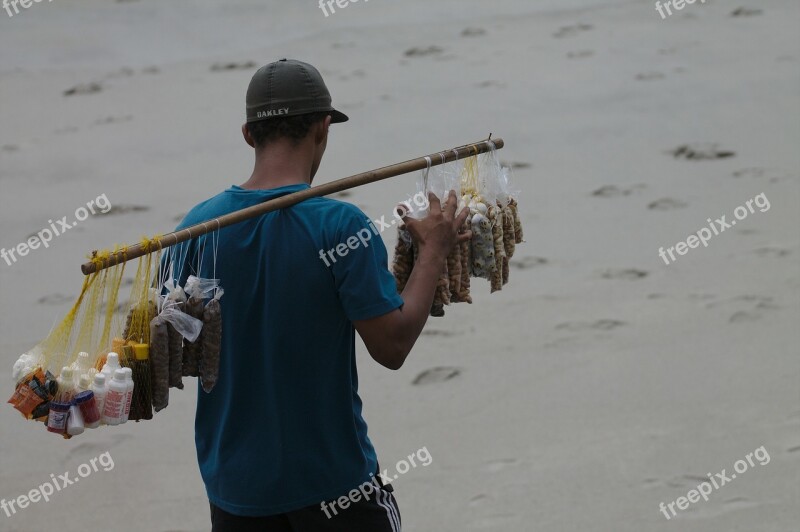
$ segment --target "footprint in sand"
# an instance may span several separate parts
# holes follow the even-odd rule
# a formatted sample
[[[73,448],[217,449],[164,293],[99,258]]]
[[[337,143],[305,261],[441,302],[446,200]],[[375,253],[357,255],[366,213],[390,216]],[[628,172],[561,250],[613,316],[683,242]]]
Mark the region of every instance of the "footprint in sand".
[[[457,332],[450,331],[430,329],[424,329],[421,334],[428,336],[434,336],[449,337],[456,336]]]
[[[138,205],[131,205],[122,204],[118,205],[115,205],[111,207],[107,213],[98,213],[105,216],[128,214],[132,212],[146,212],[150,210],[150,207],[146,206]]]
[[[529,163],[525,162],[511,162],[501,161],[501,166],[508,167],[514,170],[523,169],[527,169],[533,166]]]
[[[66,303],[74,301],[75,297],[57,293],[42,297],[37,300],[37,303],[41,304],[50,305],[57,305]]]
[[[586,58],[590,57],[594,55],[594,50],[577,50],[575,51],[569,51],[567,54],[567,58],[572,59],[577,59]]]
[[[635,79],[639,81],[649,81],[666,78],[664,74],[660,72],[646,72],[644,73],[640,73],[635,76]]]
[[[621,280],[637,280],[642,279],[647,276],[649,272],[632,268],[626,269],[609,269],[604,271],[601,275],[602,279]]]
[[[481,28],[469,27],[471,28],[465,28],[461,33],[461,37],[476,37],[485,35],[487,33],[485,29]]]
[[[731,307],[735,306],[739,307],[743,306],[766,310],[776,310],[781,308],[774,303],[774,299],[772,297],[754,294],[746,294],[711,302],[706,304],[706,308]]]
[[[516,260],[512,258],[510,263],[510,267],[517,269],[524,270],[544,265],[549,263],[548,259],[541,257],[533,257],[529,256],[523,258],[520,260]]]
[[[762,177],[767,173],[766,169],[757,167],[752,167],[748,168],[745,168],[732,172],[733,177],[738,178],[744,177],[753,178],[758,178]]]
[[[691,486],[696,486],[703,482],[707,482],[708,478],[701,475],[685,474],[683,475],[664,480],[656,478],[647,478],[642,481],[642,485],[647,489],[653,489],[667,487],[673,489]]]
[[[668,152],[677,159],[681,159],[697,161],[704,160],[713,160],[733,157],[737,153],[727,150],[721,150],[717,144],[713,143],[693,143],[679,146]]]
[[[470,499],[469,504],[471,506],[475,506],[481,504],[482,504],[486,501],[490,500],[491,498],[490,496],[481,493],[475,496]]]
[[[103,90],[103,88],[101,84],[97,82],[93,82],[85,84],[80,84],[73,87],[64,91],[63,94],[65,96],[69,96],[86,94],[90,94],[99,92]]]
[[[343,81],[347,81],[354,78],[357,79],[363,79],[366,75],[364,71],[360,69],[356,69],[349,74],[343,74],[339,76],[339,79]]]
[[[752,252],[759,257],[768,258],[782,258],[787,256],[791,254],[791,251],[787,249],[771,246],[758,248]]]
[[[589,330],[608,331],[627,325],[626,322],[612,319],[602,319],[591,322],[582,322],[578,321],[574,322],[567,322],[556,325],[555,330],[566,330],[574,332],[580,332]]]
[[[506,83],[494,80],[489,80],[481,82],[474,85],[477,88],[506,88],[507,84]]]
[[[128,122],[134,119],[132,115],[126,115],[124,116],[110,116],[100,119],[99,119],[94,122],[95,125],[104,125],[120,123]]]
[[[111,79],[123,77],[129,77],[134,76],[135,72],[132,68],[124,67],[119,70],[106,75],[106,79]]]
[[[409,49],[404,52],[404,56],[409,57],[422,57],[434,55],[439,55],[443,53],[444,49],[438,46],[433,45],[424,48],[416,47]]]
[[[412,383],[414,385],[425,385],[443,382],[453,379],[461,374],[461,370],[454,367],[437,367],[423,371],[417,376]]]
[[[791,453],[800,452],[800,445],[799,445],[787,449],[786,453]]]
[[[755,167],[750,167],[748,168],[743,168],[732,173],[733,178],[747,178],[756,179],[767,178],[770,183],[775,183],[791,178],[789,173],[774,169]]]
[[[729,319],[729,323],[740,323],[759,321],[762,317],[760,313],[744,311],[738,311],[732,315]]]
[[[706,505],[694,507],[690,507],[685,514],[686,518],[691,519],[707,519],[712,517],[716,517],[723,514],[736,511],[740,511],[744,509],[760,506],[761,503],[755,502],[743,497],[735,497],[724,501],[719,505]]]
[[[0,146],[0,151],[7,152],[15,152],[19,150],[19,146],[11,144],[6,144],[1,147]]]
[[[518,462],[518,460],[511,458],[504,458],[490,461],[484,464],[483,471],[490,473],[497,473],[509,467],[515,466]]]
[[[591,196],[600,197],[616,197],[627,196],[646,188],[646,185],[642,184],[636,184],[629,187],[618,187],[614,185],[605,185],[593,191]]]
[[[670,198],[663,198],[652,202],[648,204],[647,208],[650,210],[670,210],[684,208],[688,206],[688,204],[682,201]]]
[[[237,70],[248,70],[256,67],[258,65],[253,61],[247,61],[243,62],[238,62],[216,63],[212,64],[210,68],[211,72],[217,72]]]
[[[589,24],[585,24],[581,23],[575,25],[562,27],[552,35],[556,38],[572,37],[577,35],[583,32],[593,29],[593,26]]]
[[[776,305],[772,297],[748,294],[713,302],[707,303],[705,308],[737,309],[729,318],[729,323],[744,323],[757,321],[763,318],[764,311],[780,310],[780,306]]]
[[[75,126],[65,126],[54,130],[54,134],[65,134],[77,132],[79,131],[79,128]]]
[[[763,10],[759,9],[756,9],[740,7],[731,12],[730,16],[735,17],[742,17],[755,16],[763,14]]]

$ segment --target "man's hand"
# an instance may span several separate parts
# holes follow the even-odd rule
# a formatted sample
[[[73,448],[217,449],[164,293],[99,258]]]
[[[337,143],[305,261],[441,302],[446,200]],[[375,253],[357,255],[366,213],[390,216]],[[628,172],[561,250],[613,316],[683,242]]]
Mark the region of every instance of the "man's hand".
[[[402,295],[404,306],[377,318],[353,322],[355,327],[373,358],[388,369],[400,369],[423,329],[428,317],[433,300],[438,279],[442,272],[448,255],[454,246],[471,238],[471,231],[459,232],[470,212],[466,207],[456,216],[458,201],[455,192],[451,191],[443,207],[434,193],[429,193],[429,215],[421,220],[409,218],[404,206],[397,206],[403,209],[402,220],[418,246],[419,254]]]
[[[403,209],[401,217],[407,229],[411,234],[414,241],[418,246],[420,256],[430,255],[434,258],[440,258],[443,262],[456,244],[471,238],[471,232],[459,233],[469,213],[469,209],[465,207],[456,217],[455,213],[458,205],[458,199],[454,191],[450,191],[443,207],[440,201],[433,193],[429,191],[429,215],[421,220],[410,218],[408,212],[402,204],[397,207],[398,210]]]

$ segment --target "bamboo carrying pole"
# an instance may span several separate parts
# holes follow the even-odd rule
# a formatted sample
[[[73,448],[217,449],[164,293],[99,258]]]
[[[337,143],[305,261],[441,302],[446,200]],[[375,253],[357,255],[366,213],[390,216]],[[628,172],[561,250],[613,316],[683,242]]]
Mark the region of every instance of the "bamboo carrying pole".
[[[153,248],[166,248],[221,228],[276,210],[289,207],[310,198],[324,196],[363,185],[430,167],[436,166],[489,151],[493,145],[497,150],[504,147],[503,139],[498,138],[493,140],[485,140],[373,170],[365,172],[283,196],[188,227],[159,237],[153,240]],[[105,268],[143,256],[152,251],[139,244],[135,244],[111,255],[100,264],[89,261],[81,266],[83,274],[88,275]]]

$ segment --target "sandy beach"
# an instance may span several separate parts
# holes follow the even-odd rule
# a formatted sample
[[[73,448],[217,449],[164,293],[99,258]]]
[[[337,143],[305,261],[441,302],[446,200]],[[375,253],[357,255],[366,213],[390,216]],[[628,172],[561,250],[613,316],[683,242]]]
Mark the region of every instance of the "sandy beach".
[[[404,367],[393,373],[373,362],[359,340],[359,374],[364,413],[383,468],[425,447],[433,460],[398,476],[394,484],[406,532],[459,531],[790,531],[800,523],[800,65],[799,4],[788,0],[694,2],[662,19],[652,2],[572,0],[566,2],[373,0],[351,4],[326,16],[315,2],[59,1],[35,3],[11,17],[0,10],[0,248],[9,249],[103,194],[112,206],[16,261],[0,260],[0,369],[8,370],[0,394],[12,395],[11,366],[61,319],[81,290],[80,265],[90,251],[170,231],[192,206],[232,185],[244,183],[252,170],[252,151],[241,138],[246,85],[258,66],[286,56],[319,66],[337,106],[351,119],[333,128],[316,184],[485,138],[491,133],[506,142],[499,158],[513,168],[526,238],[511,263],[511,284],[491,296],[486,281],[473,281],[474,304],[450,306],[444,318],[432,318]],[[0,514],[0,532],[85,531],[197,532],[210,530],[208,504],[194,448],[195,379],[187,379],[186,390],[172,392],[170,406],[152,421],[96,430],[65,442],[7,406],[0,409],[0,497],[10,501],[106,452],[115,463],[23,510]],[[339,195],[376,219],[415,192],[415,173]],[[660,510],[726,469],[729,477],[744,459],[746,468],[708,496],[667,517]],[[397,236],[389,230],[382,235],[391,254]],[[688,239],[708,230],[707,247]]]

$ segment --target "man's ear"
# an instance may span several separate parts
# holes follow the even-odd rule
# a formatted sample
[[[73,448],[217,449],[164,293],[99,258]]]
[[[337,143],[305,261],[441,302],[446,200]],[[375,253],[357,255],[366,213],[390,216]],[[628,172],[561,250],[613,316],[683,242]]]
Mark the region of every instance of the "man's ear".
[[[246,123],[242,125],[242,132],[244,139],[248,145],[249,145],[254,148],[255,148],[255,144],[253,139],[247,127],[247,123]]]
[[[319,122],[320,126],[317,130],[315,136],[315,144],[321,144],[327,136],[329,128],[331,123],[332,118],[329,114],[324,120]]]

